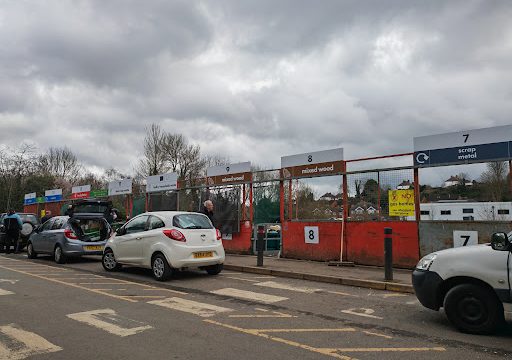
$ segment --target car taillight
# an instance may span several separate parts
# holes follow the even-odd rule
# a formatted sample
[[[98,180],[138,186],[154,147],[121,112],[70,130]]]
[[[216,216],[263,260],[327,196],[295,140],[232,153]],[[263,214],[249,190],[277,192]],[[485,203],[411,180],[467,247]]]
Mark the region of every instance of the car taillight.
[[[216,229],[216,236],[217,240],[221,241],[222,239],[222,235],[220,230],[218,229]]]
[[[64,232],[64,236],[68,239],[73,240],[77,240],[78,238],[74,232],[70,229],[66,229]]]
[[[164,235],[165,235],[168,237],[173,240],[182,242],[186,242],[186,239],[184,235],[179,231],[175,229],[170,229],[172,230],[163,230]]]

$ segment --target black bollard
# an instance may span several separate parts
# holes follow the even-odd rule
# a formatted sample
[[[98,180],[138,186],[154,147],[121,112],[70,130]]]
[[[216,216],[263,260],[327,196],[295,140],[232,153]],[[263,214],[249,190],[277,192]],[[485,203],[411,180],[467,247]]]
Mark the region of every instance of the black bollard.
[[[257,266],[263,266],[263,255],[265,247],[265,239],[264,241],[265,235],[265,226],[263,225],[258,225],[257,234],[256,244],[257,256]]]
[[[385,278],[386,281],[393,281],[393,271],[392,264],[393,266],[392,245],[392,228],[384,228],[384,256]]]

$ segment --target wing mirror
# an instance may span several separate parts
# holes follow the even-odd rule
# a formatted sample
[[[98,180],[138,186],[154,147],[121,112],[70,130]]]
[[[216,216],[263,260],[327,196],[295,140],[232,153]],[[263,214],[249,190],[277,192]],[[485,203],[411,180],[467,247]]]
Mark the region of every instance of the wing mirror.
[[[126,231],[124,227],[121,227],[116,230],[116,234],[117,236],[121,236],[126,234]]]
[[[511,251],[512,249],[512,240],[508,238],[507,234],[503,232],[497,232],[499,233],[494,233],[491,238],[491,245],[494,250],[501,251]]]

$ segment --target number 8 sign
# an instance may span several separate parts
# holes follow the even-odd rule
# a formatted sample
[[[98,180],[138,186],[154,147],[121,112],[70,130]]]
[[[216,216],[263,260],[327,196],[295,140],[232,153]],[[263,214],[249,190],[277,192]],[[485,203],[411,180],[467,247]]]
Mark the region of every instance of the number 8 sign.
[[[306,226],[305,225],[304,230],[305,243],[314,244],[319,244],[319,231],[318,226]]]

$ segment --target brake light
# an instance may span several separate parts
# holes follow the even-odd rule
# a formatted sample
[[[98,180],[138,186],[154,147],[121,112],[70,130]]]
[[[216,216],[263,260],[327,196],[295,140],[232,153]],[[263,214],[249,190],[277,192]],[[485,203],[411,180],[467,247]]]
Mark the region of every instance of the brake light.
[[[222,239],[222,235],[220,230],[218,229],[216,229],[216,237],[218,241],[221,241]]]
[[[73,240],[77,240],[78,238],[74,232],[70,229],[65,229],[64,234],[64,236],[68,239]]]
[[[164,235],[173,240],[182,242],[186,242],[186,239],[184,235],[179,231],[175,229],[172,229],[168,230],[163,230]]]

